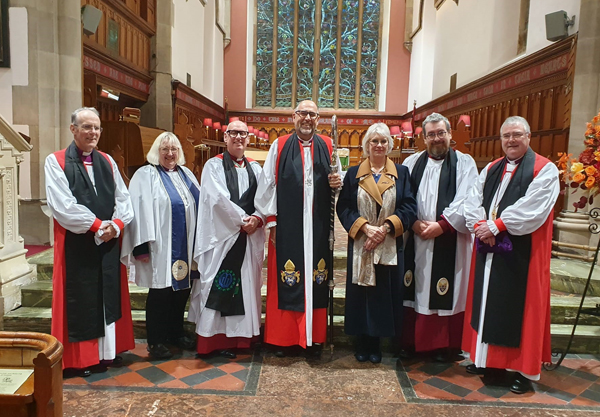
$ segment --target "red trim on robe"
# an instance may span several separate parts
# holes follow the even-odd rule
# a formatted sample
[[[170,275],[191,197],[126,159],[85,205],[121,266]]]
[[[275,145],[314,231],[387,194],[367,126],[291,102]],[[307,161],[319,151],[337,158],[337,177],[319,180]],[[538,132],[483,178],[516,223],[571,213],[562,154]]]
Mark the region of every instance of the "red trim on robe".
[[[89,230],[94,233],[96,233],[99,229],[103,221],[98,218],[96,218],[93,223]]]
[[[114,219],[112,220],[120,229],[122,234],[124,227],[125,227],[123,221],[119,219]]]
[[[497,218],[494,222],[500,233],[507,230],[505,225],[503,221],[499,218]]]
[[[512,348],[493,345],[488,345],[488,349],[486,367],[515,370],[530,375],[540,374],[542,362],[551,362],[550,305],[550,273],[551,243],[553,228],[553,213],[552,211],[542,226],[531,234],[532,243],[522,327],[521,344],[519,348]],[[471,326],[475,266],[476,262],[476,251],[474,246],[466,304],[465,319],[463,332],[462,349],[470,353],[471,359],[475,360],[477,344],[477,332]],[[534,178],[550,160],[536,154],[536,159],[534,167]]]

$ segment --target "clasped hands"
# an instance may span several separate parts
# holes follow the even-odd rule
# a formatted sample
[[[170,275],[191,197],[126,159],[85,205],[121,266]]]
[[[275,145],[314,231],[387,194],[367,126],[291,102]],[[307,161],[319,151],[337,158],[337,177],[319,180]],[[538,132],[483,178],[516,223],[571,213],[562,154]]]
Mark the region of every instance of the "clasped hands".
[[[387,228],[383,226],[373,226],[367,223],[366,223],[361,227],[360,231],[364,233],[368,237],[363,246],[364,250],[370,251],[374,249],[382,243],[387,233]]]
[[[242,226],[242,230],[244,230],[248,235],[252,235],[256,230],[258,228],[259,222],[258,218],[254,216],[249,216],[245,218],[242,220],[246,223]]]
[[[100,226],[99,230],[102,230],[102,234],[98,237],[104,242],[107,242],[116,237],[117,233],[117,232],[113,226],[110,222],[106,222],[106,223]]]
[[[412,229],[417,236],[424,240],[433,239],[439,236],[443,233],[442,227],[435,221],[418,220],[413,224]]]
[[[495,236],[489,227],[486,221],[483,220],[477,223],[479,225],[475,229],[475,237],[479,239],[482,242],[491,246],[495,246]]]

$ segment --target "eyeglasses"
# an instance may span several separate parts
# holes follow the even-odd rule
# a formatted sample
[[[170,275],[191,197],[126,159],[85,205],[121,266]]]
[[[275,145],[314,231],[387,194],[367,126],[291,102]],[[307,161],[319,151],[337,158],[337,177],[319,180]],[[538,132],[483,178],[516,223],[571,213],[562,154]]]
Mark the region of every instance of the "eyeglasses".
[[[319,114],[311,111],[299,110],[298,110],[294,112],[303,118],[305,118],[308,116],[312,119],[318,118]]]
[[[248,136],[249,132],[247,131],[233,130],[229,130],[224,133],[226,133],[231,137],[239,137],[244,139]]]
[[[166,154],[170,152],[173,153],[177,153],[179,150],[179,148],[175,147],[170,147],[168,148],[160,148],[160,150],[161,152]]]
[[[100,132],[100,134],[103,130],[103,128],[98,126],[90,125],[87,124],[79,126],[80,125],[74,124],[74,126],[78,127],[85,132],[96,131]]]
[[[522,132],[514,132],[510,133],[507,133],[502,135],[502,139],[509,140],[511,137],[518,140],[522,138],[522,137],[526,135],[526,133]]]
[[[445,138],[447,136],[448,132],[444,130],[441,130],[437,132],[430,132],[425,136],[429,139],[434,139],[437,137],[441,139]]]
[[[388,143],[387,139],[373,139],[375,140],[370,140],[369,143],[374,146],[382,145],[383,146],[387,145]]]

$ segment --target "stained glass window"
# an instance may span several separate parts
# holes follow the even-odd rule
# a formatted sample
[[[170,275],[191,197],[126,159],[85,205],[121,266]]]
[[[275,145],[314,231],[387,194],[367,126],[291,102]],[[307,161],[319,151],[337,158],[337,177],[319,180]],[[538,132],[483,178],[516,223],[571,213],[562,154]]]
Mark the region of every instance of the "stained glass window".
[[[309,99],[316,101],[320,108],[377,109],[379,48],[380,42],[381,0],[257,0],[255,107],[292,107],[302,100]]]

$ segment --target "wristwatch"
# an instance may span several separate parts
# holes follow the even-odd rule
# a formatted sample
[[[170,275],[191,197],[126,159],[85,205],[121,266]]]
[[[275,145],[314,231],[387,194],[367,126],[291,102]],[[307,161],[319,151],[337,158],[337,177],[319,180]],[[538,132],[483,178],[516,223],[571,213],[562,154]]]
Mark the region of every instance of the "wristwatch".
[[[390,233],[391,231],[391,229],[388,223],[387,222],[383,224],[383,226],[386,230],[386,233]]]

